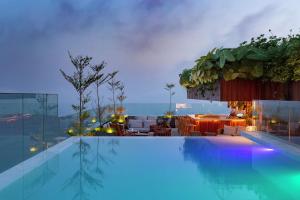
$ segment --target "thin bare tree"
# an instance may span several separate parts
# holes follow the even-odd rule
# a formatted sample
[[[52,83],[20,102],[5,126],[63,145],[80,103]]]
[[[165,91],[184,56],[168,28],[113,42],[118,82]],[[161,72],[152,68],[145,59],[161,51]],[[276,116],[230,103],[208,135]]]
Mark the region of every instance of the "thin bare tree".
[[[169,108],[168,115],[171,115],[172,113],[171,109],[172,107],[172,96],[176,95],[175,94],[175,92],[173,92],[173,88],[175,87],[175,84],[171,83],[167,83],[165,87],[165,91],[166,89],[169,93]]]
[[[84,127],[83,126],[84,120],[88,118],[89,115],[86,109],[86,104],[90,101],[89,94],[90,93],[86,93],[86,91],[89,87],[92,84],[100,79],[100,77],[98,73],[92,73],[88,70],[91,68],[96,68],[94,64],[94,66],[90,64],[92,57],[86,56],[80,56],[74,57],[68,52],[70,60],[73,65],[75,69],[75,70],[72,75],[67,75],[61,68],[60,71],[63,76],[68,82],[72,84],[72,85],[76,91],[79,97],[79,104],[75,105],[71,105],[74,110],[74,111],[78,112],[78,129],[76,133],[70,133],[69,131],[69,134],[79,135],[83,135],[84,131]]]
[[[125,96],[125,87],[123,83],[120,83],[120,84],[119,88],[118,86],[119,94],[117,97],[118,101],[119,100],[121,108],[122,106],[123,108],[123,104],[124,100],[128,97]]]
[[[97,104],[96,113],[98,120],[98,121],[100,124],[101,127],[103,115],[105,113],[106,107],[101,106],[100,98],[100,94],[99,90],[100,86],[106,83],[116,75],[117,73],[116,71],[112,73],[106,74],[102,72],[104,69],[106,65],[106,64],[104,61],[99,65],[92,66],[92,69],[95,74],[97,74],[99,79],[98,78],[95,82],[96,88],[96,96]]]
[[[116,73],[111,75],[113,76],[112,77],[108,82],[109,87],[107,88],[111,91],[112,95],[112,98],[110,99],[112,102],[113,108],[113,112],[116,116],[116,92],[118,88],[119,88],[121,83],[119,82],[121,81],[117,81],[116,78]]]

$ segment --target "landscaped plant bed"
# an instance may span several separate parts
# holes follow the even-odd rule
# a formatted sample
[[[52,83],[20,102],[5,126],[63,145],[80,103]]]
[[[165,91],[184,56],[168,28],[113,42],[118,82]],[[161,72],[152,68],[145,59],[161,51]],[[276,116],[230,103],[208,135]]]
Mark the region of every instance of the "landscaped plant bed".
[[[188,98],[218,100],[218,95],[211,97],[210,93],[215,94],[211,87],[219,83],[220,92],[220,96],[219,100],[226,101],[240,101],[263,100],[300,100],[300,86],[297,85],[300,80],[300,34],[296,35],[290,35],[286,38],[273,36],[267,37],[261,35],[256,38],[252,38],[250,42],[244,42],[235,48],[214,48],[205,55],[196,60],[194,66],[190,69],[185,69],[180,75],[180,84],[184,87],[188,89]]]

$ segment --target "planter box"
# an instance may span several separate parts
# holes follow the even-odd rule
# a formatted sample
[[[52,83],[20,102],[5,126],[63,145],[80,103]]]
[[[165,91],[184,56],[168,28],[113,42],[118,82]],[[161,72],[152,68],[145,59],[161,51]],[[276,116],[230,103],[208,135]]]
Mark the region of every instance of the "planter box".
[[[296,82],[292,82],[290,85],[290,96],[291,100],[296,101],[300,101],[300,81],[294,81]]]
[[[228,81],[222,80],[221,83],[221,101],[241,101],[264,100],[284,100],[288,99],[288,85],[284,83],[278,83],[274,82],[257,80],[253,80],[235,79],[236,80]]]
[[[229,81],[222,80],[216,84],[216,91],[207,91],[203,96],[198,88],[187,89],[187,95],[188,99],[210,100],[223,101],[241,101],[264,100],[286,100],[290,99],[289,96],[289,89],[288,84],[283,83],[279,83],[267,81],[255,80],[237,79]],[[294,95],[294,99],[300,99],[300,82],[295,84],[294,89],[295,90]]]
[[[215,90],[211,91],[206,91],[203,95],[199,88],[191,88],[187,89],[187,98],[190,99],[205,100],[216,101],[220,101],[220,82],[217,82],[214,86]]]
[[[248,80],[236,79],[229,81],[221,80],[221,101],[250,101],[253,99],[257,99],[260,97],[261,91],[260,93],[261,87],[260,89],[258,81],[254,80]]]

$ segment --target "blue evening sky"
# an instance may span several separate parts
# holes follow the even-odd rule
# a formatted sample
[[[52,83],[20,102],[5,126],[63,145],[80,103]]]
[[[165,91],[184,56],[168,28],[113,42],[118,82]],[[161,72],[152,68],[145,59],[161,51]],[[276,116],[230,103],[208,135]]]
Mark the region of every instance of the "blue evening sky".
[[[126,84],[127,102],[168,102],[168,97],[163,85],[168,82],[174,82],[176,86],[175,102],[187,102],[185,90],[178,85],[178,74],[185,68],[191,67],[195,59],[204,54],[213,47],[231,47],[262,33],[268,34],[269,28],[277,35],[287,35],[292,28],[298,34],[300,26],[300,1],[295,0],[172,0],[20,0],[0,0],[0,92],[36,92],[55,93],[59,94],[60,108],[66,108],[77,99],[72,88],[64,79],[59,72],[60,68],[71,73],[72,68],[67,55],[68,50],[75,55],[89,55],[93,57],[95,64],[104,60],[108,63],[106,71],[119,70],[118,78]],[[106,85],[102,89],[103,100],[107,102],[108,96]]]

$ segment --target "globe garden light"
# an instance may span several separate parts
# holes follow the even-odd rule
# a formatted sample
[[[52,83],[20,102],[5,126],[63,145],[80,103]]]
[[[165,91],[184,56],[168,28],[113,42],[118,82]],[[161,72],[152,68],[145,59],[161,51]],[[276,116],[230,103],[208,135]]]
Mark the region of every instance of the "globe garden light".
[[[171,119],[169,118],[172,118],[172,115],[168,114],[164,117]]]
[[[74,130],[73,129],[69,129],[68,132],[69,134],[73,134],[74,132]]]
[[[117,121],[120,123],[124,123],[124,118],[123,120],[122,118]]]
[[[90,121],[93,123],[96,123],[97,122],[96,118],[94,118]]]
[[[95,131],[99,131],[98,132],[102,130],[98,127],[97,128],[96,126]]]
[[[111,128],[107,128],[106,131],[106,133],[112,134],[114,131],[115,130]]]
[[[36,152],[38,149],[36,147],[32,147],[28,150],[31,150],[29,151],[33,153]]]

